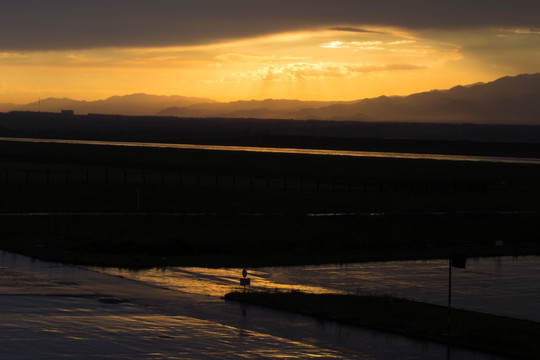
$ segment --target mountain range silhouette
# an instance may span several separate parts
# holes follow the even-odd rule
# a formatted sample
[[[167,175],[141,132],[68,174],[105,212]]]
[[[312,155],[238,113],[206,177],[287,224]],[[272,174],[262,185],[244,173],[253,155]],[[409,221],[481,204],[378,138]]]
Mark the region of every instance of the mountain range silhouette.
[[[63,109],[71,109],[77,114],[101,114],[190,117],[292,119],[297,120],[337,120],[379,122],[428,122],[490,124],[518,124],[535,125],[540,124],[540,73],[504,77],[488,83],[480,83],[463,86],[457,86],[447,90],[435,90],[404,96],[387,96],[344,102],[306,101],[274,99],[229,102],[225,103],[205,98],[136,94],[110,97],[104,100],[90,101],[80,101],[67,98],[49,98],[23,105],[0,104],[0,111],[28,111],[59,112]]]

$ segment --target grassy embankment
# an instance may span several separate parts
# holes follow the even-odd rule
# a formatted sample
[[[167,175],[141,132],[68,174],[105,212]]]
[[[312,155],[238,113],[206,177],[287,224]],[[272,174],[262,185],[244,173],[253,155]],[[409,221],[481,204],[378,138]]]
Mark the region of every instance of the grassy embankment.
[[[111,212],[117,215],[0,216],[0,248],[54,261],[136,267],[172,265],[245,266],[295,264],[446,257],[450,245],[471,256],[539,254],[540,223],[540,166],[530,165],[475,163],[228,152],[102,147],[50,144],[27,144],[0,142],[0,212]],[[337,217],[311,217],[306,213],[354,213]],[[505,245],[497,248],[493,246],[496,240],[503,240]],[[391,213],[384,216],[368,216],[364,213]],[[491,211],[508,211],[517,213],[495,214]],[[429,214],[429,212],[452,212],[448,214]]]
[[[323,294],[309,294],[298,292],[278,292],[274,293],[252,292],[227,294],[224,299],[243,301],[302,313],[326,319],[346,322],[424,338],[432,340],[494,353],[514,358],[527,359],[536,359],[540,350],[540,345],[537,340],[540,329],[540,323],[457,309],[452,309],[451,336],[448,338],[448,311],[447,307],[384,296],[366,296]]]

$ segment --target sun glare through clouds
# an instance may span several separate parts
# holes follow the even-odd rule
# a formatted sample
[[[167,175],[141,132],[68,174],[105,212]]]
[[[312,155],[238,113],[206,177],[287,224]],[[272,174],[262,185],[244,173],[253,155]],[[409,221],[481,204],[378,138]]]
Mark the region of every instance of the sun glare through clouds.
[[[536,64],[529,59],[540,52],[540,33],[533,29],[500,29],[488,28],[477,31],[411,30],[386,27],[353,27],[342,26],[281,33],[200,44],[179,46],[113,47],[93,47],[65,50],[0,50],[0,69],[3,75],[0,81],[0,94],[3,102],[24,103],[42,97],[67,97],[83,100],[95,100],[114,95],[142,93],[204,97],[224,101],[273,98],[307,100],[352,100],[383,95],[404,95],[434,89],[443,89],[458,85],[493,80],[501,76],[537,71]]]

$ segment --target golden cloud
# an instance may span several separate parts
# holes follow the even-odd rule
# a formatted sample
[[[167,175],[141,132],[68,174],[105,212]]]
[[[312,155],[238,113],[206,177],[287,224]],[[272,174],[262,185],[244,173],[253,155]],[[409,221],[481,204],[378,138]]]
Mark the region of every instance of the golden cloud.
[[[268,65],[262,68],[256,70],[236,73],[218,80],[220,82],[238,82],[242,80],[269,81],[287,81],[316,80],[326,78],[351,78],[356,76],[361,73],[394,71],[405,70],[417,70],[424,69],[427,67],[410,64],[401,64],[395,63],[379,65],[363,64],[317,63],[304,63],[298,63],[288,64],[284,66]]]
[[[414,43],[417,41],[413,40],[403,40],[387,42],[376,40],[374,41],[351,41],[347,42],[339,41],[334,41],[320,45],[320,47],[325,48],[351,48],[355,50],[384,50],[390,47]]]
[[[252,55],[236,53],[226,53],[228,54],[217,55],[214,59],[222,62],[245,63],[264,63],[281,62],[300,61],[309,59],[309,57],[287,56],[265,55]]]

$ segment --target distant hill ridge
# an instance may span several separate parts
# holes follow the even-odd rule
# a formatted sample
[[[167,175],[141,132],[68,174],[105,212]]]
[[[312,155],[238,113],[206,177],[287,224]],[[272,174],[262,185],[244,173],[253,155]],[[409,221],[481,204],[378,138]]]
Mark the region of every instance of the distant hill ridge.
[[[135,94],[111,97],[104,100],[92,101],[80,101],[64,98],[50,98],[24,105],[0,104],[0,111],[20,110],[57,112],[63,109],[73,109],[78,114],[94,113],[107,114],[171,116],[184,117],[249,118],[342,120],[381,122],[431,122],[493,124],[523,124],[540,125],[540,73],[503,77],[492,82],[453,87],[447,90],[435,90],[404,96],[388,96],[345,102],[304,101],[294,100],[267,100],[238,101],[223,103],[205,98]]]
[[[204,103],[212,104],[216,101],[207,98],[187,97],[175,95],[170,96],[152,95],[139,93],[121,96],[113,96],[103,100],[91,101],[82,101],[65,98],[49,98],[23,105],[4,104],[0,104],[0,111],[29,111],[58,112],[63,109],[69,109],[74,110],[76,114],[84,114],[93,113],[123,115],[154,115],[166,108],[173,106],[178,106],[185,107],[193,104]]]

